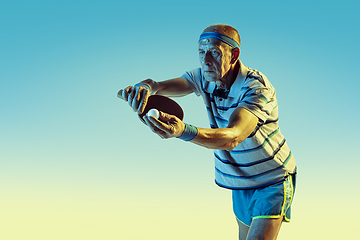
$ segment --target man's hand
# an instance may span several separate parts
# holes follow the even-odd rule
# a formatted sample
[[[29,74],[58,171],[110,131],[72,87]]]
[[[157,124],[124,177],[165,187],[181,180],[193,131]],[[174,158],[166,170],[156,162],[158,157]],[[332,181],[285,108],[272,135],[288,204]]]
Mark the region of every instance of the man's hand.
[[[123,89],[118,92],[117,96],[125,101],[127,101],[129,105],[133,110],[139,114],[143,114],[145,108],[150,95],[161,95],[171,97],[178,97],[187,95],[193,92],[191,88],[187,82],[181,78],[175,78],[160,82],[157,82],[151,79],[146,79],[139,84],[146,84],[143,86],[137,84],[134,86],[128,86],[127,88]]]
[[[142,114],[146,106],[150,93],[149,89],[144,86],[128,86],[128,87],[119,91],[117,95],[120,98],[128,102],[129,106],[136,112],[139,114]]]
[[[158,134],[160,137],[164,139],[176,137],[180,137],[185,129],[185,125],[180,119],[173,115],[168,114],[160,111],[160,115],[159,119],[157,119],[153,117],[149,117],[145,115],[143,118],[146,123],[154,133]]]

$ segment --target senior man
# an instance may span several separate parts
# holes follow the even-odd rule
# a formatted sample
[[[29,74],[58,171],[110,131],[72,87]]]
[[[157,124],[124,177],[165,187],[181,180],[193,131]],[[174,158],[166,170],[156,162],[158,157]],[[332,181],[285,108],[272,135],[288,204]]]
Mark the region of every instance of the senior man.
[[[175,116],[160,111],[160,120],[153,117],[144,116],[145,121],[151,130],[163,138],[178,138],[207,148],[214,149],[215,167],[215,181],[219,186],[232,190],[233,208],[239,227],[239,239],[276,239],[283,221],[290,222],[290,208],[294,194],[296,171],[295,161],[284,137],[281,133],[278,126],[278,108],[275,90],[266,77],[260,72],[246,66],[239,60],[240,50],[240,37],[236,29],[230,26],[220,24],[207,27],[200,36],[198,45],[201,68],[186,72],[183,76],[165,81],[156,81],[149,79],[119,91],[118,96],[128,102],[133,109],[139,113],[143,112],[150,95],[162,95],[172,97],[180,97],[193,93],[202,97],[207,108],[211,128],[199,128],[183,122]]]

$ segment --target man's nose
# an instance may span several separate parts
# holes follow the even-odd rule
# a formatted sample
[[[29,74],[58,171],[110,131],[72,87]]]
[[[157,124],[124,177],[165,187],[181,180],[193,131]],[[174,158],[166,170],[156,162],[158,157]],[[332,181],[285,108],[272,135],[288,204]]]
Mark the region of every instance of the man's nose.
[[[210,52],[206,52],[204,58],[204,64],[207,65],[212,65],[212,60],[211,62],[212,58],[211,53]]]

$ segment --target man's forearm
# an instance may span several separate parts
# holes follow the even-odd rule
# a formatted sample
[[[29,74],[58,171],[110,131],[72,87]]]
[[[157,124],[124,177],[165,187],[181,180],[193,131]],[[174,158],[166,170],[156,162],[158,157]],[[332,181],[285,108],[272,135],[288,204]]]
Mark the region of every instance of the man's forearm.
[[[198,145],[211,149],[218,149],[230,151],[232,150],[240,143],[244,140],[240,138],[241,134],[237,133],[234,128],[221,128],[215,129],[197,128],[198,132],[196,136],[191,142]]]
[[[221,149],[230,151],[234,149],[237,145],[244,141],[254,130],[258,122],[258,118],[253,114],[247,110],[243,108],[236,108],[230,117],[228,126],[225,128],[208,129],[202,128],[197,128],[198,132],[195,138],[191,142],[208,148],[215,149]]]
[[[176,78],[168,80],[165,81],[157,82],[151,79],[148,79],[141,82],[147,85],[151,88],[151,95],[161,95],[171,97],[179,97],[187,95],[193,92],[192,91],[192,90],[185,80],[184,80],[180,78]]]

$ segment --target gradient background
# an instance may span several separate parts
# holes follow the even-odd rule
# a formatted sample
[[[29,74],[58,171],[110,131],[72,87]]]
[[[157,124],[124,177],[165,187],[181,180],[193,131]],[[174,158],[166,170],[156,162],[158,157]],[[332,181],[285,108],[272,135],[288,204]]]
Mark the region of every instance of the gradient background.
[[[11,1],[1,0],[0,6],[0,240],[27,240],[204,239],[237,239],[237,226],[231,209],[231,192],[215,185],[212,151],[176,139],[162,140],[141,123],[126,103],[116,97],[118,90],[148,78],[162,80],[180,76],[186,71],[199,67],[197,51],[197,40],[202,30],[210,24],[221,23],[232,25],[239,30],[242,39],[241,60],[248,66],[262,71],[276,88],[280,111],[280,126],[296,158],[299,173],[291,223],[283,225],[278,239],[360,239],[358,225],[360,212],[359,167],[359,124],[360,112],[355,100],[360,88],[358,69],[359,57],[359,2],[355,1],[241,1],[195,1],[81,1],[75,0]],[[201,127],[208,127],[206,112],[201,98],[192,95],[177,100],[185,110],[185,121]]]

